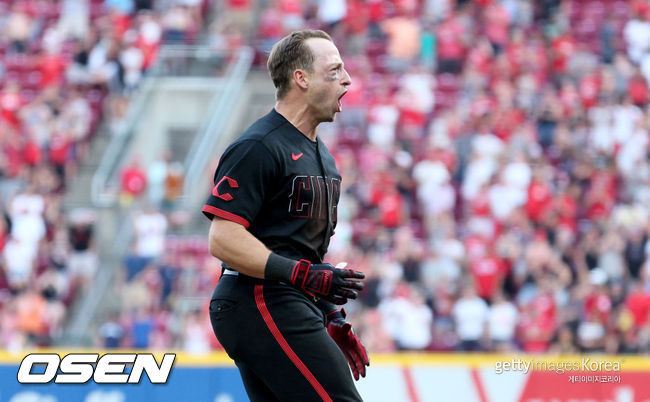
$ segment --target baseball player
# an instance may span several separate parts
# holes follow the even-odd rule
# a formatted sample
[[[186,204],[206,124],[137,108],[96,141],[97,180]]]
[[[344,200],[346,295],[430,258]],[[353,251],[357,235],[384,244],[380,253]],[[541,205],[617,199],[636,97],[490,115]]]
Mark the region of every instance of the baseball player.
[[[223,273],[213,293],[210,305],[210,316],[215,335],[237,366],[250,399],[256,401],[361,401],[349,371],[357,379],[365,374],[369,362],[365,348],[345,320],[345,312],[335,307],[355,298],[362,287],[363,273],[323,262],[336,222],[341,179],[333,157],[317,135],[317,126],[322,122],[333,121],[335,114],[341,111],[341,99],[351,82],[340,55],[330,36],[323,31],[303,30],[292,33],[275,44],[269,56],[267,66],[275,87],[277,102],[272,110],[253,124],[226,149],[214,174],[214,188],[202,211],[211,221],[209,240],[211,254],[223,262]]]

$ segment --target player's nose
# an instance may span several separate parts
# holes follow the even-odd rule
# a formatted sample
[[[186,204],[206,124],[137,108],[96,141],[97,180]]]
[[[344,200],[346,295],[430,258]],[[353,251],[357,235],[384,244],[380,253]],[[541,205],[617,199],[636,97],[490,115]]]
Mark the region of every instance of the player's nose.
[[[341,85],[347,86],[351,84],[351,78],[347,70],[343,69],[343,73]]]

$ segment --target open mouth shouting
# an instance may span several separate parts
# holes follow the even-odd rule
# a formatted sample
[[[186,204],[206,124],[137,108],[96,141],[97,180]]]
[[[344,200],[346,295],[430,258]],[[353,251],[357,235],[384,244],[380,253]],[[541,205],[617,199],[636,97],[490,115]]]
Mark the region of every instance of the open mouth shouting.
[[[337,107],[336,111],[339,112],[343,111],[342,110],[342,104],[341,100],[343,96],[347,93],[347,90],[344,92],[338,97],[337,102]]]

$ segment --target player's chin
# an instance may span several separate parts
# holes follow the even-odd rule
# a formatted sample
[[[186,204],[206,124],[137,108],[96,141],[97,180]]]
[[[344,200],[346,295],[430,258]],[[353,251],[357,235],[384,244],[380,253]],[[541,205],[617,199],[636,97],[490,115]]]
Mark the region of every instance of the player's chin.
[[[326,114],[323,115],[320,120],[322,122],[333,122],[335,119],[336,111],[333,111],[333,112]]]

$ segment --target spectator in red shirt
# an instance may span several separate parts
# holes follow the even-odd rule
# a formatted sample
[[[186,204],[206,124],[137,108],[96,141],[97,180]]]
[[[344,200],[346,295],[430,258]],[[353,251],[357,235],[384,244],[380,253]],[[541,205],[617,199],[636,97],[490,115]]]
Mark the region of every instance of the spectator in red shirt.
[[[650,294],[646,291],[645,291],[641,285],[637,283],[633,283],[632,287],[625,300],[625,308],[632,314],[634,325],[637,328],[644,326],[648,321],[650,314]]]
[[[146,181],[146,174],[137,157],[134,157],[132,162],[125,166],[120,173],[121,179],[121,185],[120,204],[124,206],[128,206],[145,191],[147,182]]]
[[[571,185],[561,193],[555,197],[554,204],[554,208],[559,216],[559,224],[564,227],[568,228],[572,231],[577,230],[577,212],[578,204],[577,200],[580,195],[580,188],[576,185]]]
[[[607,282],[607,274],[600,267],[590,271],[590,283],[593,287],[585,299],[584,314],[584,318],[588,321],[603,324],[607,323],[612,307],[612,301],[607,289],[605,286]]]
[[[591,175],[590,182],[590,188],[585,196],[584,202],[587,209],[587,216],[590,220],[597,221],[608,218],[612,208],[616,200],[616,187],[615,178],[610,172],[602,170],[597,170]]]
[[[403,197],[402,196],[394,185],[390,185],[385,188],[378,200],[378,204],[380,215],[380,222],[384,227],[393,229],[403,224],[404,220],[404,210],[405,206]]]
[[[38,144],[33,139],[29,138],[24,144],[23,149],[23,158],[29,167],[34,167],[41,163],[42,157],[42,151]]]
[[[552,205],[553,199],[553,195],[549,186],[543,180],[542,173],[538,170],[534,172],[534,177],[528,189],[528,195],[525,208],[530,219],[535,222],[539,222]]]
[[[556,329],[556,305],[552,288],[552,280],[547,277],[542,277],[539,281],[538,294],[522,308],[522,315],[520,323],[520,327],[522,334],[523,350],[528,353],[543,353],[547,351]]]
[[[63,74],[67,67],[67,63],[62,54],[56,53],[44,52],[40,57],[39,63],[39,68],[41,75],[41,80],[39,86],[42,88],[52,85],[59,85],[63,78]]]
[[[477,72],[483,75],[487,74],[492,65],[494,52],[489,41],[485,39],[481,39],[468,51],[467,60],[468,68],[470,67]]]
[[[19,134],[14,130],[9,128],[5,128],[3,135],[0,135],[0,152],[4,154],[4,174],[9,177],[14,178],[19,178],[25,171],[24,156],[22,150],[22,146]],[[1,121],[0,123],[0,129],[2,129]]]
[[[351,0],[347,2],[347,12],[344,20],[344,24],[346,28],[346,34],[349,38],[346,45],[346,51],[352,55],[355,54],[359,54],[364,51],[366,46],[369,26],[370,22],[370,11],[366,1],[358,0]]]
[[[455,74],[460,73],[462,68],[462,64],[465,57],[466,47],[466,34],[465,29],[456,16],[451,15],[437,27],[437,33],[438,45],[437,43],[438,72],[443,73],[447,72]]]
[[[628,92],[631,99],[634,104],[638,106],[643,106],[647,104],[648,100],[648,84],[643,76],[639,72],[629,79],[628,86]]]
[[[551,43],[551,47],[553,54],[553,60],[552,69],[553,73],[560,75],[566,73],[567,66],[569,58],[576,52],[576,42],[572,36],[568,32],[553,39]]]
[[[524,40],[524,34],[521,29],[515,28],[511,34],[510,40],[506,47],[505,53],[508,61],[511,66],[513,74],[516,76],[521,72],[523,64],[524,64],[527,50]]]
[[[0,118],[4,119],[8,123],[18,129],[20,125],[19,112],[20,109],[25,103],[20,93],[21,87],[18,82],[13,81],[8,83],[4,90],[0,94]]]
[[[490,42],[491,43],[496,54],[500,53],[502,49],[506,46],[509,38],[509,33],[510,17],[506,9],[500,3],[493,3],[488,5],[485,11],[484,18],[485,33]]]
[[[606,326],[612,307],[612,302],[607,290],[606,285],[608,280],[606,272],[600,268],[596,268],[589,272],[589,281],[591,288],[585,299],[584,306],[583,318],[578,328],[578,342],[582,349],[586,351],[602,351],[605,346]]]
[[[162,36],[162,28],[159,22],[154,16],[147,12],[139,15],[137,19],[138,31],[138,36],[136,42],[136,46],[141,50],[143,57],[143,69],[145,71],[151,67],[156,60]]]
[[[471,273],[473,276],[477,294],[482,298],[487,301],[491,300],[500,288],[503,279],[506,274],[506,268],[503,261],[494,251],[493,247],[489,247],[487,255],[474,259],[469,263]]]
[[[584,108],[588,109],[596,105],[598,101],[599,92],[600,92],[601,83],[598,75],[594,73],[595,74],[589,74],[582,77],[579,82],[579,92]]]

